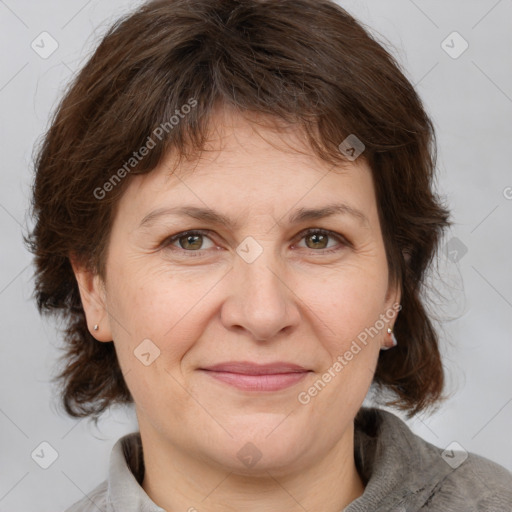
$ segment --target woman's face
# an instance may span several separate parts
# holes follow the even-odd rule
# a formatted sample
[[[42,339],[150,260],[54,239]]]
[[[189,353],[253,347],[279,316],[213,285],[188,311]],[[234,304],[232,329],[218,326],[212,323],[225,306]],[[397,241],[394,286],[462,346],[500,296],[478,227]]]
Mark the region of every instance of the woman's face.
[[[217,130],[199,161],[183,164],[171,175],[169,160],[147,175],[134,176],[121,199],[111,233],[106,269],[105,293],[95,279],[91,293],[99,298],[95,305],[85,299],[89,324],[100,323],[100,331],[91,331],[99,341],[113,341],[125,379],[135,401],[141,435],[162,447],[173,447],[194,458],[237,472],[253,469],[284,471],[319,460],[344,438],[371,384],[381,346],[390,342],[386,329],[393,324],[400,295],[388,286],[388,270],[370,170],[361,158],[336,168],[311,155],[295,152],[283,144],[298,144],[297,133],[290,128],[285,136],[260,127],[261,138],[244,118],[225,112],[216,122]],[[94,309],[101,302],[107,313]],[[252,365],[275,365],[271,369]],[[202,232],[185,235],[190,229]]]

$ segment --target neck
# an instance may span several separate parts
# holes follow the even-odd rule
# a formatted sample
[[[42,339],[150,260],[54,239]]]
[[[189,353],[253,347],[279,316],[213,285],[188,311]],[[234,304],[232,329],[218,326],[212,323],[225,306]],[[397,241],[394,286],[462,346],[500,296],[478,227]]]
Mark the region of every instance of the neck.
[[[265,471],[256,475],[238,474],[194,458],[176,446],[164,441],[162,444],[151,442],[155,437],[145,438],[143,428],[141,434],[144,450],[144,460],[146,469],[142,486],[150,498],[159,506],[168,511],[209,512],[259,512],[263,510],[279,510],[283,512],[295,512],[299,510],[321,510],[325,512],[339,512],[364,492],[364,484],[355,466],[353,444],[353,422],[341,440],[313,464],[306,466],[297,466],[295,470],[290,472]]]

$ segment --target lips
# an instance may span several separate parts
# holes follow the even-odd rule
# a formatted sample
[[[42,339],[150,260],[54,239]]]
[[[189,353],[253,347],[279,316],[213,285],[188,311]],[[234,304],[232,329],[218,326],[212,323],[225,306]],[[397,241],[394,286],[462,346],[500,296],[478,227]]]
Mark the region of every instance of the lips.
[[[278,362],[262,365],[254,363],[242,361],[235,361],[233,362],[222,363],[207,367],[202,369],[213,371],[235,373],[249,375],[261,375],[304,372],[310,371],[305,368],[297,364],[282,362]]]
[[[208,376],[245,391],[275,391],[289,387],[299,382],[311,371],[304,367],[293,363],[283,362],[276,362],[262,365],[245,361],[231,361],[210,366],[200,369]]]

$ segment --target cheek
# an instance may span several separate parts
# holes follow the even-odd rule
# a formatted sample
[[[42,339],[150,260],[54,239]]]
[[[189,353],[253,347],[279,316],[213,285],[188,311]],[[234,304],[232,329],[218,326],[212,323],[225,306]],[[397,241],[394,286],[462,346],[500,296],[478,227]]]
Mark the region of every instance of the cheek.
[[[116,267],[112,280],[111,289],[115,291],[115,296],[112,301],[113,308],[129,329],[123,330],[116,329],[122,338],[126,335],[126,330],[130,330],[130,337],[137,339],[148,337],[154,339],[155,343],[167,343],[168,339],[176,338],[175,333],[194,327],[187,319],[192,316],[197,316],[197,311],[207,291],[214,283],[214,277],[205,273],[203,277],[180,271],[174,271],[162,265],[142,265],[128,261],[123,265]]]
[[[197,278],[193,285],[188,279],[153,274],[141,269],[132,269],[128,274],[120,266],[112,276],[112,289],[117,291],[115,297],[111,297],[112,315],[116,318],[111,322],[116,351],[125,380],[137,406],[151,415],[158,411],[165,416],[170,414],[174,417],[183,419],[183,414],[191,407],[189,394],[183,392],[183,377],[181,373],[181,361],[200,336],[204,328],[205,313],[200,308],[201,300],[210,286],[206,282],[204,288]]]
[[[187,366],[181,363],[204,333],[215,312],[211,293],[223,272],[192,273],[173,271],[159,265],[148,267],[127,262],[116,266],[111,275],[111,289],[116,292],[109,299],[114,319],[111,323],[118,358],[128,386],[135,400],[142,404],[163,399],[164,395],[186,398],[180,390],[180,384],[186,380]],[[162,391],[156,395],[152,391],[156,387]],[[147,367],[143,362],[151,362]]]
[[[321,382],[311,383],[312,387],[302,389],[313,414],[335,425],[340,411],[357,410],[364,398],[372,381],[380,350],[380,341],[385,334],[387,325],[378,320],[385,311],[384,303],[387,289],[387,282],[377,273],[353,273],[341,279],[337,272],[325,287],[323,293],[311,293],[303,300],[310,305],[317,330],[314,335],[323,349],[322,368],[317,377]]]
[[[354,264],[341,267],[335,271],[318,273],[316,277],[307,277],[301,281],[297,281],[297,294],[317,317],[316,324],[322,325],[325,334],[322,338],[330,343],[329,352],[340,350],[366,328],[374,325],[384,311],[388,283],[387,278],[387,270],[385,265]]]

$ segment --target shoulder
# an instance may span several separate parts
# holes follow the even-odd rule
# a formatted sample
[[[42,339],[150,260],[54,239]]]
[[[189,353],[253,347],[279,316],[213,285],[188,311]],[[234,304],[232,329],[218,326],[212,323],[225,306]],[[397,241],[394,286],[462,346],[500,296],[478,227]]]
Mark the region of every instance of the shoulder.
[[[89,493],[82,499],[71,506],[64,512],[111,512],[107,507],[107,494],[108,484],[106,480],[105,480]]]
[[[431,497],[428,510],[438,510],[456,504],[460,505],[460,509],[469,512],[510,512],[512,508],[512,473],[500,465],[482,456],[472,453],[468,453],[467,459],[459,466],[449,473],[438,483],[437,488]]]
[[[484,457],[471,452],[447,450],[430,443],[412,432],[409,426],[399,417],[385,410],[373,408],[361,410],[356,418],[355,458],[361,473],[368,481],[370,499],[364,500],[364,494],[360,504],[368,505],[364,510],[370,509],[371,502],[377,496],[383,508],[391,504],[403,506],[400,510],[434,512],[512,512],[512,473],[500,465]]]

